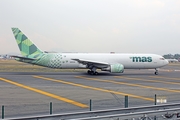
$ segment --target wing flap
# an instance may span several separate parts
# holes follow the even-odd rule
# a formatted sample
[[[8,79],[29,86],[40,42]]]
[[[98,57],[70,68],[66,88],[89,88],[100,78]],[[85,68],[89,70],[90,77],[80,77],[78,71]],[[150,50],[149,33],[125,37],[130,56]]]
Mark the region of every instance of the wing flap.
[[[84,65],[89,65],[87,66],[92,65],[99,68],[103,68],[109,66],[109,63],[105,62],[94,61],[92,60],[78,59],[71,59],[74,60]]]

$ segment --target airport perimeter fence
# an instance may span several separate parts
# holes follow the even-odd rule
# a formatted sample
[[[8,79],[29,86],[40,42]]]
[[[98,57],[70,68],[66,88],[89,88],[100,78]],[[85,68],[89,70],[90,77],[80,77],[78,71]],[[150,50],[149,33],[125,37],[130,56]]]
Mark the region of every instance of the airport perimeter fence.
[[[125,96],[120,96],[112,95],[112,99],[91,99],[87,101],[79,101],[89,106],[88,108],[81,108],[67,103],[61,102],[56,101],[47,103],[38,103],[34,104],[30,103],[26,103],[25,101],[21,104],[9,104],[1,105],[1,111],[0,109],[1,115],[0,119],[1,118],[18,117],[36,115],[55,114],[64,113],[68,113],[78,111],[100,110],[114,108],[134,107],[139,106],[147,105],[151,105],[165,103],[167,102],[167,98],[159,95],[151,96],[146,96],[144,97],[154,98],[154,100],[155,100],[156,97],[156,104],[155,101],[154,101],[150,101],[142,100]],[[173,99],[169,99],[168,103],[179,102],[179,100]]]

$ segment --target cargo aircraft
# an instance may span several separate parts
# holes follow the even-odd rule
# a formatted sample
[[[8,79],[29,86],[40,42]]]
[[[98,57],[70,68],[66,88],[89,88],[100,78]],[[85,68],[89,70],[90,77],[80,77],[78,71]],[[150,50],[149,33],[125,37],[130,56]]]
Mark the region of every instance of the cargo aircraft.
[[[13,33],[19,48],[22,55],[23,56],[11,56],[13,57],[18,61],[41,66],[58,69],[89,69],[87,73],[92,75],[96,75],[99,73],[95,70],[99,69],[102,71],[107,71],[113,73],[123,73],[125,68],[126,69],[155,69],[155,75],[158,75],[158,68],[162,67],[168,64],[168,61],[161,56],[160,55],[152,54],[140,54],[120,53],[56,53],[44,52],[42,51],[34,44],[17,28],[12,28]]]

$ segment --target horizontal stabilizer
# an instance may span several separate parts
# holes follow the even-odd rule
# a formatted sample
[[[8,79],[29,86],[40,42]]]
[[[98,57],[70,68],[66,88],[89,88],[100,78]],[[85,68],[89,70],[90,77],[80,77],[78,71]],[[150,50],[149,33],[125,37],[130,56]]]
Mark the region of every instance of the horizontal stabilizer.
[[[18,56],[12,56],[10,57],[18,58],[22,60],[35,60],[37,59],[24,57]]]

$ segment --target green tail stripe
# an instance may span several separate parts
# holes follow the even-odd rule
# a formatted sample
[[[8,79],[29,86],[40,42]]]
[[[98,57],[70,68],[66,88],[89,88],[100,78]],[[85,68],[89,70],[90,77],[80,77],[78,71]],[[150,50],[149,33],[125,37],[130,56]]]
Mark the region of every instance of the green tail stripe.
[[[12,28],[13,33],[15,37],[16,41],[21,52],[22,56],[27,57],[31,57],[32,59],[32,57],[42,53],[44,53],[36,47],[22,32],[17,28]]]

